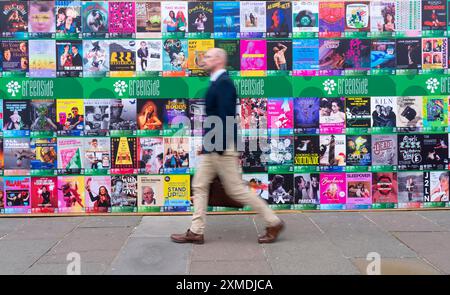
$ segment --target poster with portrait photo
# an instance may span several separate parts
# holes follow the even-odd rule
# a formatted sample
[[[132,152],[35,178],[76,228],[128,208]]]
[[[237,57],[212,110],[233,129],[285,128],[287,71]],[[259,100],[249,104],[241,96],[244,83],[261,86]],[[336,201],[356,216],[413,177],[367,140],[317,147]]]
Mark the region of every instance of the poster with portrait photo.
[[[23,38],[28,31],[29,14],[29,10],[28,1],[2,1],[0,4],[0,22],[2,30],[2,37],[7,38]]]
[[[81,77],[83,72],[83,46],[81,40],[75,40],[71,41],[56,41],[57,59],[57,77]]]
[[[139,40],[136,53],[137,62],[136,67],[137,70],[136,75],[139,76],[159,76],[162,71],[162,40]]]
[[[189,35],[193,37],[203,37],[205,38],[210,37],[213,32],[214,23],[213,16],[213,3],[205,1],[196,1],[194,2],[188,2],[188,27]]]
[[[267,37],[277,37],[284,38],[292,36],[292,3],[289,1],[267,1],[266,4],[267,11],[266,12],[266,25]]]
[[[339,98],[321,98],[320,101],[319,124],[320,128],[320,133],[329,134],[341,134],[345,132],[345,124],[346,120],[345,113],[345,100],[344,96]]]
[[[83,1],[81,10],[82,18],[82,34],[83,38],[102,38],[109,37],[108,30],[108,2],[104,1]]]
[[[284,72],[286,73],[292,70],[292,40],[268,40],[266,43],[267,48],[266,53],[267,51],[267,71],[273,71]]]
[[[240,1],[240,19],[241,37],[248,38],[261,38],[265,36],[266,32],[266,1]]]
[[[268,204],[273,205],[285,205],[294,203],[294,174],[269,174],[268,177],[269,182],[268,191]]]
[[[301,174],[294,174],[294,204],[308,204],[319,205],[320,201],[320,173],[303,173]]]
[[[109,134],[110,112],[110,100],[106,99],[88,99],[84,100],[84,113],[85,117],[84,126],[84,130],[86,135],[95,135],[106,136]]]
[[[370,54],[371,58],[371,68],[376,70],[383,69],[393,71],[396,69],[396,44],[395,40],[387,40],[377,39],[372,41],[371,50]]]
[[[448,38],[422,38],[422,70],[443,70],[447,68],[448,60],[447,52],[448,42]]]
[[[422,31],[442,31],[446,30],[447,24],[447,0],[422,0]]]
[[[346,140],[345,135],[320,135],[319,140],[319,166],[346,166]]]
[[[406,39],[396,39],[397,57],[397,69],[422,69],[421,52],[421,42],[420,38],[410,38]]]
[[[83,1],[75,0],[55,0],[56,22],[56,36],[59,38],[79,38],[82,32],[81,7]]]
[[[2,69],[4,77],[9,76],[20,76],[25,77],[28,71],[29,65],[29,58],[28,41],[25,40],[21,41],[14,41],[4,40],[1,42],[1,46],[0,53],[1,51],[3,56],[2,61]]]
[[[449,202],[449,171],[431,171],[429,172],[424,172],[424,202]]]
[[[111,198],[112,212],[137,212],[137,176],[133,175],[112,175],[111,178]]]
[[[371,97],[371,109],[372,123],[372,127],[382,128],[386,128],[392,131],[396,126],[397,119],[398,115],[397,102],[397,97]]]
[[[111,131],[132,131],[137,129],[136,117],[137,103],[137,99],[111,99],[110,102],[110,122],[109,126]]]
[[[370,31],[373,33],[379,33],[388,35],[392,35],[395,31],[396,27],[396,5],[395,1],[389,1],[391,0],[383,1],[378,0],[374,1],[370,1]]]

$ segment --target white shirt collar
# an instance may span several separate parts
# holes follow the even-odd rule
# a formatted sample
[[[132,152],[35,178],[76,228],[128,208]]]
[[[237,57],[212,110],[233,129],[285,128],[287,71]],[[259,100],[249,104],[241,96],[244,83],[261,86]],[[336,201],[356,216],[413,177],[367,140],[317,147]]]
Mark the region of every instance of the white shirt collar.
[[[222,74],[226,72],[226,70],[225,69],[222,69],[218,70],[211,74],[210,79],[211,82],[215,82]]]

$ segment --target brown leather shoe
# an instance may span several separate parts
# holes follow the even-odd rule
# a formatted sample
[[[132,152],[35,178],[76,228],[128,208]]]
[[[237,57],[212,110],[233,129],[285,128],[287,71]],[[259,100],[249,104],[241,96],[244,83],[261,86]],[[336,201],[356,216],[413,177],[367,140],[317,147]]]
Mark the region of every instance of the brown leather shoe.
[[[267,227],[266,230],[266,234],[262,236],[259,237],[258,240],[259,243],[271,243],[275,242],[277,238],[280,233],[285,227],[285,225],[283,221],[281,221],[278,225],[271,227]]]
[[[196,234],[190,231],[190,229],[188,229],[186,233],[180,234],[173,234],[171,235],[171,239],[173,242],[180,243],[186,243],[203,244],[204,242],[204,235],[202,234]]]

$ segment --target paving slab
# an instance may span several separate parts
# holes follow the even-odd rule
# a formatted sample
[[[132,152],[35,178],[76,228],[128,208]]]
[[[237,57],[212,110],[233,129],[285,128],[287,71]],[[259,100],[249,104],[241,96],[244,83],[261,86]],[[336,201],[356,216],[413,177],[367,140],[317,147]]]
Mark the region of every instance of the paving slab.
[[[25,271],[43,255],[54,246],[55,242],[51,240],[0,240],[0,253],[2,253],[0,267],[0,274],[19,274]]]
[[[130,238],[121,250],[109,269],[106,274],[121,275],[129,274],[152,275],[183,275],[187,274],[190,253],[192,249],[192,244],[176,244],[172,242],[167,238]]]
[[[423,217],[416,212],[366,212],[361,214],[366,217],[371,221],[382,228],[387,231],[430,231],[447,231],[449,230],[438,225],[434,222],[430,220]]]
[[[135,227],[140,224],[141,220],[142,220],[142,216],[93,216],[88,218],[87,218],[81,223],[80,223],[79,227],[86,228],[91,228],[120,227]]]
[[[141,221],[131,235],[131,237],[164,237],[169,238],[171,234],[176,233],[181,233],[185,232],[190,227],[191,221],[191,216],[144,216]]]
[[[417,212],[417,214],[422,216],[427,219],[432,221],[433,222],[450,231],[450,211],[446,210],[444,211],[423,211]]]
[[[100,263],[111,264],[114,259],[118,254],[120,250],[91,250],[89,251],[79,251],[76,253],[80,254],[80,258],[82,263]],[[42,264],[62,264],[67,263],[67,255],[70,253],[57,253],[49,252],[38,260],[37,263]]]
[[[78,228],[64,239],[56,246],[52,250],[49,254],[66,254],[70,252],[74,252],[98,250],[118,250],[123,246],[133,229],[131,228]]]
[[[273,274],[271,269],[269,265],[266,261],[262,260],[258,260],[254,261],[194,261],[191,263],[189,275],[193,275],[269,275]]]
[[[406,258],[402,259],[390,258],[385,258],[380,260],[380,275],[438,275],[443,274],[428,263],[420,259],[414,258]],[[367,267],[372,262],[361,258],[352,259],[352,261],[362,274],[368,274]],[[370,269],[369,272],[370,275]]]
[[[40,263],[34,265],[30,268],[25,271],[24,274],[27,275],[67,275],[67,264],[38,264]],[[108,265],[103,264],[99,263],[82,263],[80,267],[81,267],[80,274],[83,275],[100,275],[104,273],[107,269]]]
[[[341,250],[344,256],[348,258],[354,257],[365,258],[369,252],[376,252],[385,258],[389,257],[394,258],[417,257],[417,254],[402,243],[388,232],[380,228],[368,220],[362,215],[358,213],[321,213],[319,214],[308,214],[309,217],[321,228],[328,239]]]

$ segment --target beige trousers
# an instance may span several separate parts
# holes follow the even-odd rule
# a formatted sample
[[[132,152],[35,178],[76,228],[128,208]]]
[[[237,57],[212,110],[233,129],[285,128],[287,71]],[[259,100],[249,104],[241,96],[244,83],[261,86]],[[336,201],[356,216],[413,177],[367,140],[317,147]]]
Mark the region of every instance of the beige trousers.
[[[200,162],[193,179],[192,185],[193,193],[194,212],[190,229],[193,233],[200,234],[204,234],[206,214],[208,204],[209,190],[210,185],[214,178],[218,175],[225,190],[228,196],[245,205],[249,205],[254,210],[262,217],[267,226],[275,226],[281,221],[268,206],[265,201],[258,196],[246,186],[241,176],[239,164],[238,153],[233,151],[226,151],[221,155],[214,153],[204,154],[200,156]]]

